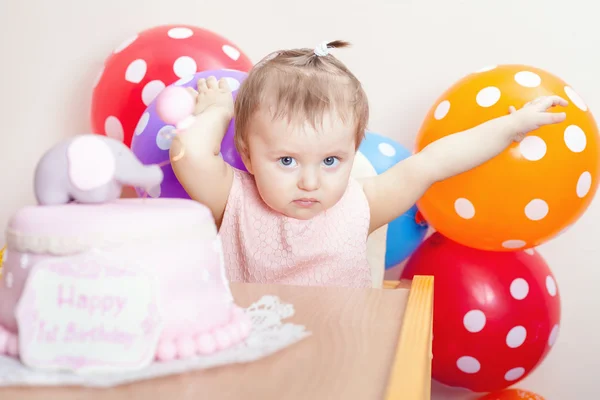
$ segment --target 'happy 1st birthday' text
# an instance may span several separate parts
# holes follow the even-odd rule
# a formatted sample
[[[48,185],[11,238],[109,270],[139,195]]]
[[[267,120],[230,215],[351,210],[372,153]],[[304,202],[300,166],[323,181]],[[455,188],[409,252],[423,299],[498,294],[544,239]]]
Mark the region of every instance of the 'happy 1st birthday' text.
[[[58,287],[56,302],[57,311],[74,315],[72,320],[65,324],[42,320],[38,320],[38,330],[37,341],[44,342],[86,343],[93,344],[101,342],[129,347],[134,341],[137,335],[115,328],[116,324],[109,322],[120,315],[127,304],[127,298],[122,296],[108,295],[91,295],[79,292],[74,285],[65,286],[61,283]],[[91,320],[96,323],[92,326]],[[82,321],[89,321],[87,324]]]

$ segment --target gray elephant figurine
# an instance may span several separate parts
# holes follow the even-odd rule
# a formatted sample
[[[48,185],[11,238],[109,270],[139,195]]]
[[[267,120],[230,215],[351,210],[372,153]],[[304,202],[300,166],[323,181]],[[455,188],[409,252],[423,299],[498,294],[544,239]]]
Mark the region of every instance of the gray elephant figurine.
[[[68,203],[74,201],[80,203],[101,203],[114,201],[121,196],[123,186],[132,186],[143,189],[154,198],[159,192],[163,177],[162,168],[158,165],[144,165],[139,160],[125,144],[117,140],[96,134],[81,134],[59,143],[46,152],[38,163],[35,171],[34,184],[35,195],[39,205],[55,205]]]

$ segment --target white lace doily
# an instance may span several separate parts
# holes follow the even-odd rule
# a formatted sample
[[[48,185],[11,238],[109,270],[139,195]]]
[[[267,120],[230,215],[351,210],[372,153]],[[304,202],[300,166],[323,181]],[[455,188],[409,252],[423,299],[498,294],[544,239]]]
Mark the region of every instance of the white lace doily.
[[[246,341],[237,346],[213,355],[162,363],[154,363],[143,370],[112,375],[106,374],[91,375],[87,376],[70,373],[65,373],[38,371],[27,368],[16,359],[0,356],[0,386],[7,386],[26,385],[30,386],[41,385],[45,386],[72,385],[95,387],[107,387],[199,369],[204,369],[228,364],[250,362],[270,355],[295,343],[310,335],[304,326],[290,323],[286,323],[282,321],[294,315],[294,307],[290,304],[281,303],[279,298],[275,296],[263,296],[260,300],[250,306],[246,311],[251,318],[253,327]]]

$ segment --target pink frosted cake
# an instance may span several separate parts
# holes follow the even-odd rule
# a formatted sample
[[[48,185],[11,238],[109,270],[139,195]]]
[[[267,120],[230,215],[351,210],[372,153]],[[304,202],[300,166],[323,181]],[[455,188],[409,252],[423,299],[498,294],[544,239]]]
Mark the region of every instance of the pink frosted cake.
[[[235,305],[225,276],[219,237],[210,211],[202,205],[187,199],[119,199],[101,203],[75,203],[31,206],[20,209],[12,218],[7,228],[7,248],[0,286],[0,354],[17,357],[25,364],[33,368],[87,372],[133,370],[143,368],[155,360],[164,361],[207,354],[226,349],[242,341],[249,333],[250,323],[244,312]]]

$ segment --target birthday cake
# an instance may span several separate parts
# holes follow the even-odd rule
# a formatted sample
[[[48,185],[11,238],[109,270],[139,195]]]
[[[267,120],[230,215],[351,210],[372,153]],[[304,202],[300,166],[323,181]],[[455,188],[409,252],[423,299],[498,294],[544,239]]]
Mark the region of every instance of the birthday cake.
[[[81,373],[110,372],[141,369],[153,362],[160,362],[209,354],[227,349],[243,341],[250,332],[250,322],[243,310],[235,304],[225,274],[220,240],[212,215],[207,207],[188,199],[143,198],[125,199],[108,197],[100,202],[98,195],[86,203],[71,187],[66,195],[55,196],[65,188],[51,187],[47,183],[36,186],[36,197],[44,199],[44,191],[53,190],[53,195],[45,198],[68,198],[66,202],[44,203],[19,209],[11,218],[6,229],[7,246],[0,281],[0,355],[15,357],[29,367],[50,370],[63,370]],[[119,195],[122,182],[112,177],[110,196]],[[84,171],[65,173],[80,180]],[[87,145],[102,147],[94,137]],[[149,187],[161,182],[162,174],[156,182],[144,181]],[[64,145],[59,154],[69,155]],[[37,173],[44,175],[40,162]]]

